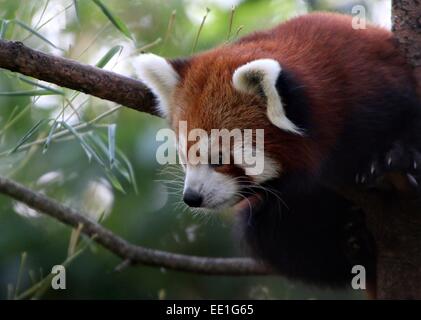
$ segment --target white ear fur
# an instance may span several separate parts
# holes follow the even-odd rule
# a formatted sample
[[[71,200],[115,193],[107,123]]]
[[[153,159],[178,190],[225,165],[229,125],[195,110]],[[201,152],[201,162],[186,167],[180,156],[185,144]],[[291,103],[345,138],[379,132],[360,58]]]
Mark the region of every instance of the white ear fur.
[[[158,108],[161,115],[167,117],[170,112],[171,98],[179,81],[179,75],[167,60],[159,56],[152,54],[143,54],[133,60],[134,67],[138,73],[140,79],[157,97],[159,101]]]
[[[282,104],[281,98],[278,93],[276,87],[276,82],[280,73],[282,72],[282,68],[278,62],[272,59],[258,59],[243,65],[235,70],[233,77],[233,85],[238,90],[247,93],[258,94],[261,89],[267,98],[267,115],[272,124],[273,124],[281,129],[292,132],[296,134],[302,135],[302,131],[291,121],[286,116],[284,108]]]

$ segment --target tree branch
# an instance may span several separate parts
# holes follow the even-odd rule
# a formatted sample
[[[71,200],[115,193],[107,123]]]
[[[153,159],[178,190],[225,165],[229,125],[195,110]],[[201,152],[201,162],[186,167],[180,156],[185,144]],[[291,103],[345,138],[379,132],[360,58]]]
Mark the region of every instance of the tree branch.
[[[371,292],[377,299],[421,299],[421,203],[418,196],[391,188],[390,184],[395,186],[405,184],[405,177],[401,175],[393,175],[387,179],[384,186],[388,185],[389,191],[362,190],[357,188],[349,188],[337,191],[352,201],[366,213],[367,225],[374,238],[376,246],[377,266],[377,277],[376,292]]]
[[[173,270],[189,272],[201,274],[214,275],[248,276],[257,275],[266,275],[273,274],[270,270],[255,260],[248,258],[219,258],[192,256],[167,252],[143,247],[132,244],[96,223],[88,219],[86,215],[79,213],[73,209],[65,206],[39,193],[33,191],[15,182],[0,176],[0,193],[6,195],[54,218],[67,225],[74,227],[82,226],[81,232],[90,237],[103,247],[131,264],[138,264],[168,268]]]
[[[368,225],[374,237],[377,251],[377,298],[382,299],[421,299],[421,204],[419,200],[419,195],[415,197],[409,197],[397,192],[383,195],[383,197],[376,200],[371,199],[367,192],[359,197],[360,203],[367,214]],[[418,85],[418,93],[421,98],[421,2],[417,0],[392,0],[393,29],[395,36],[399,43],[399,47],[406,58],[408,63],[413,69]]]
[[[158,115],[155,108],[155,98],[148,88],[140,81],[98,68],[80,63],[73,60],[46,54],[36,50],[30,49],[20,42],[0,40],[0,67],[8,70],[13,71],[61,86],[79,91],[104,99],[109,100],[133,109],[139,111],[154,115]]]
[[[399,47],[405,56],[410,66],[413,66],[415,77],[419,85],[418,88],[418,92],[421,98],[421,2],[417,0],[392,0],[392,7],[393,31],[399,43]]]

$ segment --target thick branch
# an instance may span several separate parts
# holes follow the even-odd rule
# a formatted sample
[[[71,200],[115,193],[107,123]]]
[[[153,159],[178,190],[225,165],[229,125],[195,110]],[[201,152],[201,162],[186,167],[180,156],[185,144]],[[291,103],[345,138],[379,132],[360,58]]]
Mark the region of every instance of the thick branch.
[[[356,189],[347,189],[338,191],[351,200],[358,206],[365,210],[368,226],[373,235],[376,244],[377,258],[377,299],[421,299],[421,204],[417,196],[401,191],[372,191]],[[389,182],[397,185],[404,176],[394,176]]]
[[[0,40],[0,67],[55,84],[118,103],[141,112],[157,115],[155,108],[155,100],[153,95],[140,81],[98,68],[84,64],[68,59],[50,55],[28,48],[19,42],[15,42]]]
[[[361,195],[360,203],[367,213],[369,227],[375,239],[377,250],[377,291],[379,299],[421,299],[421,205],[418,197],[411,198],[397,193],[384,196],[378,200],[371,199],[368,193]],[[415,77],[418,83],[418,93],[421,98],[421,2],[417,0],[394,0],[392,3],[393,29],[400,48],[407,60],[409,65],[413,68]]]
[[[414,69],[414,73],[419,85],[418,88],[418,92],[421,98],[421,2],[418,0],[393,0],[392,5],[393,31],[399,42],[401,51],[403,52],[408,62]]]
[[[65,206],[39,193],[37,193],[17,183],[5,178],[0,177],[0,193],[4,194],[54,218],[69,226],[76,227],[83,224],[82,232],[88,236],[93,238],[97,243],[131,264],[140,264],[161,267],[181,271],[212,275],[234,275],[238,276],[253,275],[267,275],[271,273],[268,269],[259,263],[249,258],[218,258],[191,256],[166,252],[134,245],[130,243],[98,224],[90,220],[84,215],[77,212],[73,209]]]

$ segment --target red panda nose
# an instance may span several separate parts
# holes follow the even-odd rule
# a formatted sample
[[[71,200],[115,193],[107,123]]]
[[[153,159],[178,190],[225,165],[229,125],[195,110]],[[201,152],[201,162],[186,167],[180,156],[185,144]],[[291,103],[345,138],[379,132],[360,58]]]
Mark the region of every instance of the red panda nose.
[[[197,192],[193,191],[193,190],[188,188],[188,189],[185,190],[183,197],[183,201],[190,207],[199,207],[202,205],[203,201],[203,197]]]

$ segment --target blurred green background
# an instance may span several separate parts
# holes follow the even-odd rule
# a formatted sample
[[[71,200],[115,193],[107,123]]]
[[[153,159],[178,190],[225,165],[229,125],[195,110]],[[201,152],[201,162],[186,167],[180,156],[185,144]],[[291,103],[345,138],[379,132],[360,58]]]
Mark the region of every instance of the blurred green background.
[[[232,217],[227,213],[211,217],[195,216],[180,203],[182,175],[179,167],[159,167],[155,158],[157,130],[166,126],[165,121],[98,99],[5,71],[0,69],[0,173],[76,208],[82,209],[109,229],[133,243],[173,252],[209,256],[238,256],[242,252],[231,235]],[[321,9],[351,13],[353,5],[364,4],[370,19],[381,25],[390,27],[390,1],[375,1],[213,0],[160,0],[101,0],[41,0],[0,0],[0,36],[4,39],[22,41],[30,47],[136,77],[131,58],[145,50],[169,57],[187,56],[192,53],[213,47],[253,31],[269,27],[298,14]],[[54,265],[63,263],[69,255],[69,246],[72,229],[0,195],[0,298],[84,299],[89,298],[123,299],[207,298],[236,299],[247,298],[270,299],[359,299],[364,297],[358,292],[323,290],[286,280],[280,277],[225,277],[203,276],[150,267],[134,267],[116,273],[115,268],[122,261],[83,237],[76,249],[83,248],[83,252],[67,265],[67,290],[51,290],[46,278]],[[196,45],[196,39],[206,8],[210,9]],[[236,6],[232,22],[230,18],[232,5]],[[21,263],[22,253],[25,261]]]

